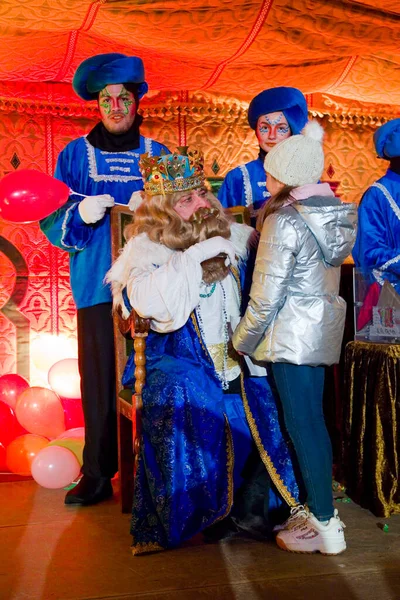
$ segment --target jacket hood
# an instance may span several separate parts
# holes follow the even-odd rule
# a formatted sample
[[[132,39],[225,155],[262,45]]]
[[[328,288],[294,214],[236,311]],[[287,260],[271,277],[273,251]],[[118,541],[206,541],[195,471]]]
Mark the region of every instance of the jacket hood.
[[[325,261],[329,264],[336,267],[341,265],[346,258],[350,255],[356,238],[357,228],[357,205],[352,203],[342,203],[338,198],[330,196],[312,196],[312,197],[292,205],[292,206],[301,216],[312,233],[322,251]]]

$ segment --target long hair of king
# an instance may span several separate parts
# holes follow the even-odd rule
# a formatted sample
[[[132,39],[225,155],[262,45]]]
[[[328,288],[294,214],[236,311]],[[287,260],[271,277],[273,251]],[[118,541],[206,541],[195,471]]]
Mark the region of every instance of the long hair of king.
[[[194,244],[215,236],[219,236],[229,239],[231,234],[230,228],[232,221],[225,213],[222,206],[217,199],[211,192],[207,191],[206,195],[211,207],[211,213],[206,218],[193,221],[184,221],[173,208],[176,204],[187,192],[176,192],[172,194],[148,196],[144,192],[144,200],[135,212],[133,222],[125,228],[124,234],[127,240],[145,232],[151,241],[162,244],[169,248],[176,250],[186,250]],[[223,279],[229,270],[225,265],[225,257],[216,257],[203,263],[203,280],[207,283]]]

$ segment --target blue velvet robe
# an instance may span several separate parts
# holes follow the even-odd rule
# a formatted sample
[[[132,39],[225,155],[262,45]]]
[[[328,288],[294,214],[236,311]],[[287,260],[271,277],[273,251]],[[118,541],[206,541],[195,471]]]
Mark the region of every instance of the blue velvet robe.
[[[242,377],[242,394],[224,394],[209,354],[201,339],[200,331],[194,312],[186,325],[174,332],[163,334],[150,331],[146,351],[146,365],[147,377],[143,392],[142,426],[143,442],[136,475],[131,530],[133,538],[133,555],[175,547],[230,513],[234,492],[241,483],[241,472],[250,451],[253,438],[265,466],[282,499],[291,507],[298,502],[298,489],[293,469],[289,448],[281,432],[276,403],[266,378]],[[125,370],[124,385],[132,385],[134,365],[132,355]]]

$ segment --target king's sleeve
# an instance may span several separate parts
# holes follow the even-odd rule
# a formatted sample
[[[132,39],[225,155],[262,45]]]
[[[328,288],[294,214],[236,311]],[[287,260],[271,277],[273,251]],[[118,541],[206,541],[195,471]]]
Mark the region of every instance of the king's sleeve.
[[[184,325],[199,302],[200,286],[202,275],[202,270],[200,264],[192,259],[187,253],[178,251],[173,253],[167,261],[160,266],[154,265],[144,268],[140,266],[135,266],[131,269],[127,284],[127,294],[131,305],[141,317],[151,319],[151,328],[156,331],[164,333],[177,330]]]
[[[94,229],[93,225],[89,225],[84,222],[81,217],[78,210],[79,202],[83,199],[79,196],[71,194],[67,202],[60,208],[46,218],[41,220],[39,224],[42,231],[49,241],[54,245],[70,253],[83,250],[91,239]],[[77,160],[74,161],[74,157],[67,146],[60,154],[57,163],[54,177],[64,182],[74,191],[79,191],[77,182],[73,178],[72,174],[78,170],[80,166]]]

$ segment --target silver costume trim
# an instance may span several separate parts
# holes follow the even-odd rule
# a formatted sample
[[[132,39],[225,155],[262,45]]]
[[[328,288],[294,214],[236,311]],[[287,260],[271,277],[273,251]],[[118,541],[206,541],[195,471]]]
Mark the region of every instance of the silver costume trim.
[[[115,166],[110,166],[110,171],[117,171],[129,173],[130,172],[130,168],[129,167]]]
[[[239,168],[242,173],[243,179],[245,198],[246,202],[246,206],[249,206],[253,204],[253,197],[252,190],[249,173],[247,167],[244,165],[240,165]]]
[[[136,161],[133,159],[115,158],[106,158],[105,161],[107,163],[133,163]]]
[[[132,181],[142,181],[142,176],[124,175],[119,174],[111,175],[102,175],[98,173],[95,155],[95,148],[90,144],[85,135],[84,140],[86,145],[89,167],[89,177],[96,182],[104,181],[126,183]],[[145,138],[145,151],[151,156],[153,156],[152,139],[148,138]],[[123,152],[128,156],[133,156],[137,158],[141,154],[130,151]],[[116,154],[105,151],[101,151],[102,155]]]
[[[64,239],[67,233],[66,225],[69,218],[70,211],[80,203],[76,202],[69,207],[65,213],[61,228],[63,233],[61,237],[60,242],[65,248],[72,248],[79,251],[84,249],[76,246],[72,246],[65,243]]]

